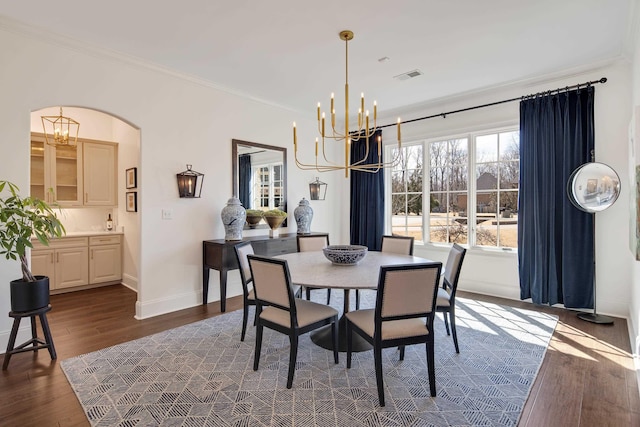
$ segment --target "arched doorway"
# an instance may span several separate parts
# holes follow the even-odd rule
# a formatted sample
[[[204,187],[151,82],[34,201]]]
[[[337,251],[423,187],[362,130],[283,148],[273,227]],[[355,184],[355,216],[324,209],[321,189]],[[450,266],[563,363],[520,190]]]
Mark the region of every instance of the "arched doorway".
[[[140,222],[139,203],[134,206],[129,202],[137,199],[140,188],[140,129],[114,115],[89,108],[63,106],[64,116],[70,117],[80,123],[78,149],[60,153],[56,156],[56,148],[45,147],[42,136],[43,132],[42,116],[55,116],[60,114],[60,105],[31,111],[31,148],[30,194],[40,197],[56,180],[63,181],[55,186],[54,191],[60,195],[60,214],[68,236],[80,235],[87,236],[87,241],[91,242],[91,236],[98,236],[106,231],[108,217],[112,220],[115,233],[120,235],[121,283],[139,293],[140,235]],[[91,175],[91,168],[112,161],[104,157],[114,155],[112,173],[96,177],[107,188],[113,187],[113,200],[102,199],[95,201],[87,198],[87,192],[83,190],[83,180],[88,180]],[[66,286],[53,289],[52,293],[65,292],[114,283],[113,277],[107,277],[92,279],[83,284],[84,277]],[[138,178],[132,182],[126,180],[127,171]],[[91,257],[94,252],[88,252],[86,256]]]

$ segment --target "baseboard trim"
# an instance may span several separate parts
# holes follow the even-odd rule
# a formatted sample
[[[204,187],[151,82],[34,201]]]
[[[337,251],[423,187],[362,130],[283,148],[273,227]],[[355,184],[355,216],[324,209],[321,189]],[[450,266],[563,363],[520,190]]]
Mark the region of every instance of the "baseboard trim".
[[[122,280],[122,284],[129,288],[130,289],[137,292],[138,290],[138,281],[137,277],[126,274],[123,274]]]
[[[139,301],[136,302],[136,313],[135,318],[140,320],[180,310],[192,307],[201,303],[202,294],[199,292],[186,292],[188,293],[174,294],[170,296],[149,301],[142,303]]]

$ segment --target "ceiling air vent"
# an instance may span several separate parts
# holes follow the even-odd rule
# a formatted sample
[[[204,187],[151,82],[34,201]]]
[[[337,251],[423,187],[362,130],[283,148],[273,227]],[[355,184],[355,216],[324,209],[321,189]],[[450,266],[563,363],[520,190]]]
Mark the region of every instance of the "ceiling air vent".
[[[411,71],[406,72],[399,75],[394,76],[394,80],[395,79],[402,81],[405,80],[419,76],[423,74],[421,71],[416,69]]]

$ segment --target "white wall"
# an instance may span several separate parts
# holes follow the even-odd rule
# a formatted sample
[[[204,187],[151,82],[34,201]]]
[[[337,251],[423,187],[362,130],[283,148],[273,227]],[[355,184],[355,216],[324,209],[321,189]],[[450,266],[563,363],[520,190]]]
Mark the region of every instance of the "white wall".
[[[118,206],[115,217],[116,226],[124,232],[123,248],[123,284],[135,290],[138,290],[138,280],[140,261],[140,214],[136,212],[126,212],[126,193],[130,191],[138,193],[136,197],[140,198],[139,186],[135,189],[126,189],[125,180],[126,169],[137,167],[137,177],[141,175],[140,160],[140,131],[118,119],[112,118],[113,139],[119,143],[118,152]]]
[[[634,43],[631,49],[633,54],[632,73],[631,98],[629,102],[629,108],[635,112],[634,118],[635,124],[634,144],[635,146],[635,165],[640,165],[640,117],[640,40],[640,5],[636,0],[634,8],[634,33],[632,39]],[[632,279],[630,283],[629,302],[629,324],[632,349],[636,362],[637,367],[639,365],[640,347],[640,262],[636,261],[635,255],[630,255],[625,259],[630,259],[632,266]],[[629,205],[629,209],[636,208],[638,203],[637,197],[640,193],[640,189],[636,189],[636,194],[631,195]],[[635,178],[635,171],[631,171],[630,178]],[[638,372],[638,379],[640,384],[640,369]],[[635,234],[636,230],[633,229],[629,232]]]
[[[138,283],[137,317],[142,318],[199,304],[201,299],[201,240],[225,237],[219,214],[231,194],[231,142],[233,138],[287,147],[289,167],[289,215],[303,196],[308,197],[308,184],[316,174],[300,171],[294,166],[291,137],[291,122],[297,121],[299,142],[313,141],[315,129],[315,112],[312,108],[307,116],[237,96],[205,84],[129,62],[123,59],[90,51],[86,47],[26,33],[0,19],[0,57],[4,58],[0,73],[0,116],[4,122],[0,144],[0,179],[12,180],[22,188],[29,188],[29,143],[31,111],[50,106],[69,105],[94,109],[121,118],[140,130],[139,183],[138,187],[140,236],[139,250]],[[326,201],[311,203],[315,213],[312,229],[338,235],[343,231],[335,225],[340,213],[336,203],[342,193],[334,178],[328,176],[322,179],[330,185]],[[206,175],[201,199],[180,199],[177,195],[175,174],[183,170],[187,163]],[[1,259],[0,264],[0,283],[6,283],[20,276],[18,263]],[[0,316],[0,349],[6,348],[10,324],[8,316]],[[9,285],[0,287],[0,313],[9,311]],[[219,299],[217,273],[212,273],[209,301]],[[231,280],[229,296],[240,294],[239,281]],[[162,208],[173,210],[173,220],[161,220]],[[122,135],[122,129],[113,128],[114,140]],[[288,231],[295,231],[295,221],[290,221]],[[123,213],[119,212],[119,225],[124,223]]]
[[[629,107],[630,99],[629,88],[631,80],[630,65],[621,61],[592,71],[576,73],[568,77],[548,79],[499,87],[432,105],[419,111],[399,111],[403,120],[421,117],[518,97],[529,94],[607,77],[608,83],[595,85],[595,146],[596,160],[611,165],[621,177],[628,177],[628,146],[627,129],[630,116]],[[598,313],[627,317],[629,313],[628,301],[630,293],[631,269],[629,243],[629,209],[627,201],[629,196],[629,186],[624,178],[619,202],[607,210],[596,215],[597,263],[597,303]],[[514,299],[520,299],[517,254],[478,249],[473,249],[468,252],[460,280],[460,289]],[[499,105],[403,125],[402,136],[405,142],[500,126],[517,125],[519,121],[519,101]],[[417,256],[445,261],[449,247],[428,244],[414,248]],[[393,123],[391,116],[382,121]]]

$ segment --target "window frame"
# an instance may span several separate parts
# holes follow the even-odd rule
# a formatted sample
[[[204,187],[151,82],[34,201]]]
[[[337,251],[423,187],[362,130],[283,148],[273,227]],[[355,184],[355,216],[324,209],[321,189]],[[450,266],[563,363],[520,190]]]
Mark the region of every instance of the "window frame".
[[[284,164],[283,162],[275,162],[271,163],[256,164],[251,166],[252,182],[252,203],[256,208],[261,210],[276,209],[281,206],[284,201],[283,189],[284,185],[284,180],[283,176]],[[268,206],[262,206],[263,194],[263,188],[266,188],[267,200]],[[281,185],[276,185],[275,170],[278,166],[280,169],[280,178],[277,182]],[[261,178],[262,175],[261,170],[266,170],[266,175],[268,179],[267,185],[262,185],[266,183]],[[281,201],[281,205],[276,205],[276,197],[278,197]],[[276,189],[280,188],[280,194],[276,196]]]
[[[423,187],[422,230],[422,240],[416,239],[416,243],[434,247],[451,246],[449,243],[431,241],[431,231],[429,225],[431,212],[430,208],[431,192],[430,172],[431,166],[431,155],[430,144],[440,142],[462,139],[467,139],[467,213],[468,223],[467,242],[463,245],[476,250],[505,253],[517,253],[517,247],[501,246],[486,246],[477,244],[477,228],[476,224],[477,212],[477,197],[478,193],[476,173],[478,165],[477,156],[477,146],[476,142],[478,137],[489,135],[498,135],[510,132],[519,132],[519,123],[510,123],[501,125],[491,126],[444,134],[439,136],[424,138],[417,138],[403,143],[402,148],[417,145],[422,145],[422,156],[423,171],[422,183]],[[385,231],[388,235],[393,232],[392,222],[393,218],[392,211],[392,175],[391,168],[385,175]],[[397,149],[396,145],[385,145],[385,154],[388,158],[392,158],[392,150]],[[519,193],[520,189],[502,189],[500,182],[497,182],[495,192],[499,193],[505,190]],[[504,162],[498,157],[496,163],[499,169]],[[405,230],[408,230],[405,219]],[[500,151],[500,145],[498,145],[498,154]],[[499,232],[499,223],[496,230]],[[520,166],[518,158],[518,171]]]

